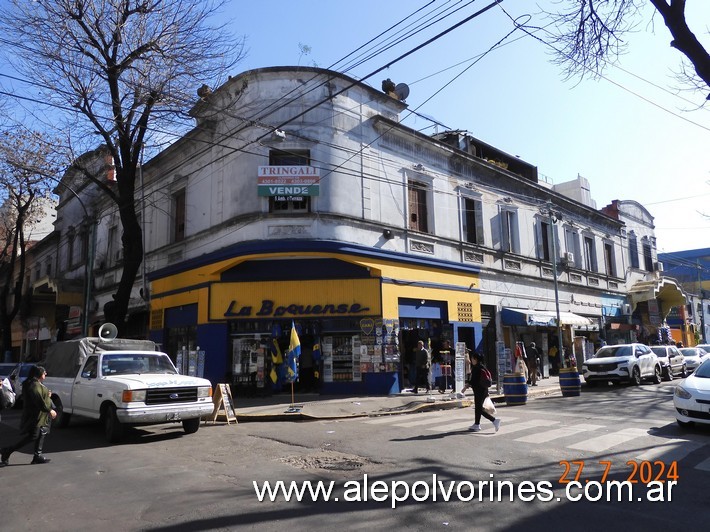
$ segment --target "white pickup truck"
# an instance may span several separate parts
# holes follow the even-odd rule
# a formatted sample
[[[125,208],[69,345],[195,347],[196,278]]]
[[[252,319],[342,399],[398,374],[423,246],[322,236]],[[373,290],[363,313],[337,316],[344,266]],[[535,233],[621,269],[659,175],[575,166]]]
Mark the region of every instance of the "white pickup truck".
[[[209,380],[179,374],[167,354],[158,351],[152,341],[120,339],[83,338],[54,344],[48,350],[43,364],[48,374],[44,382],[49,389],[57,412],[56,426],[65,427],[73,414],[102,420],[107,441],[114,443],[121,439],[125,426],[181,422],[186,433],[194,433],[199,429],[201,417],[213,412],[211,384]]]

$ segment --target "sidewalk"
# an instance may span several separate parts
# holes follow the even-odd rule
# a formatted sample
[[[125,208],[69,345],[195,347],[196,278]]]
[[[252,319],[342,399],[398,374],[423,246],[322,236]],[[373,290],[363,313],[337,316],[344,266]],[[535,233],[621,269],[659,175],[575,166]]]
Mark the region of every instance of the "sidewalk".
[[[322,419],[334,419],[407,414],[425,411],[472,407],[473,397],[470,389],[463,396],[449,393],[441,394],[435,390],[429,394],[423,393],[415,394],[405,389],[402,393],[386,396],[368,396],[360,397],[328,396],[316,394],[295,394],[292,406],[290,394],[284,393],[267,397],[253,398],[234,397],[235,407],[238,422],[304,421]],[[558,376],[552,376],[545,379],[541,379],[536,387],[528,386],[528,400],[537,396],[554,395],[561,395]],[[490,393],[491,399],[498,404],[505,402],[502,387],[498,394],[494,385]]]

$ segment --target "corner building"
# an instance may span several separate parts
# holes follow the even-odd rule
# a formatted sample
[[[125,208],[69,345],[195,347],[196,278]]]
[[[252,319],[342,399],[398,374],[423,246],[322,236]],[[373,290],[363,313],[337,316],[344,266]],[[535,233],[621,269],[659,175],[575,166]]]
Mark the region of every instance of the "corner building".
[[[420,338],[437,353],[445,340],[475,349],[481,342],[479,266],[462,260],[457,180],[444,172],[424,169],[420,159],[403,158],[380,146],[384,132],[398,126],[398,116],[407,107],[401,101],[338,73],[317,68],[264,68],[237,75],[192,108],[197,127],[145,166],[145,193],[157,206],[146,213],[146,235],[151,287],[150,337],[177,359],[177,353],[202,352],[203,375],[213,381],[233,383],[237,393],[252,394],[268,393],[283,388],[285,365],[279,362],[287,351],[292,323],[297,329],[302,349],[299,388],[327,393],[397,393],[407,382],[407,362]]]

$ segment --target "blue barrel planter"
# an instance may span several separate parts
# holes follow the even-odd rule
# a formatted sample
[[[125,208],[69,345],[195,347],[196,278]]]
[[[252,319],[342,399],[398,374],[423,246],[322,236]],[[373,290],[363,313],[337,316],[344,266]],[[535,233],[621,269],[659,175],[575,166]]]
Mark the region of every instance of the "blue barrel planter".
[[[580,396],[581,392],[581,384],[579,372],[576,367],[572,367],[568,368],[561,368],[559,371],[559,382],[563,398],[564,397],[569,397]]]
[[[525,405],[527,401],[528,391],[528,387],[524,373],[507,373],[504,375],[503,386],[503,390],[507,406]]]

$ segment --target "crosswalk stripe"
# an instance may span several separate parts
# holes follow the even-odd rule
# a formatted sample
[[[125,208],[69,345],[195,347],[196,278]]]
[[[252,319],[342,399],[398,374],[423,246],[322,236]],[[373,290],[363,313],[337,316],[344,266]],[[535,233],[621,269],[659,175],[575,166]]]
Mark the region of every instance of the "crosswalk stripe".
[[[500,431],[503,433],[508,434],[540,427],[541,423],[540,421],[524,421],[517,423],[510,423],[508,422],[513,421],[517,418],[500,417],[502,421]],[[559,424],[561,421],[551,420],[544,420],[545,425],[550,425]]]
[[[408,414],[390,415],[369,419],[362,422],[366,424],[380,424],[395,423],[407,419],[411,419],[415,417],[419,420],[432,417],[441,418],[443,413],[439,411],[437,412]]]
[[[448,423],[449,422],[441,418],[432,418],[399,423],[395,423],[394,426],[406,428],[439,423],[444,422]],[[447,417],[447,419],[454,419],[467,418],[469,423],[471,423],[470,419],[472,418],[470,412],[463,412],[458,415]]]
[[[648,434],[648,430],[632,428],[627,428],[620,431],[589,439],[579,443],[568,446],[568,448],[573,449],[592,452],[599,452],[604,451],[610,448],[623,443]]]
[[[635,422],[647,424],[654,424],[659,426],[663,426],[674,422],[674,418],[655,419],[653,418],[644,417],[637,420],[627,420],[630,422]],[[595,415],[589,419],[594,421],[616,423],[618,422],[618,418],[613,416]],[[526,408],[525,410],[528,415],[549,415],[550,411],[530,409]],[[575,418],[579,418],[579,412],[555,412],[554,416],[566,416]]]
[[[673,461],[680,461],[691,453],[704,446],[704,443],[680,439],[671,439],[635,457],[639,461],[651,461],[662,458],[665,463],[669,463]],[[710,459],[708,459],[709,465],[710,468]]]
[[[473,416],[470,416],[470,418],[464,421],[455,423],[447,423],[447,424],[434,427],[429,427],[425,430],[429,431],[442,433],[443,432],[450,432],[467,429],[473,424],[474,420]]]
[[[515,441],[531,443],[542,443],[561,438],[572,436],[584,432],[599,430],[604,428],[604,426],[587,424],[585,425],[578,425],[570,427],[564,427],[529,435],[518,438]]]
[[[572,438],[579,435],[603,430],[611,425],[583,424],[568,424],[571,420],[567,419],[557,420],[543,419],[518,421],[516,417],[501,416],[502,422],[500,434],[509,434],[534,429],[539,429],[531,434],[520,436],[513,441],[526,443],[539,444],[563,438]],[[369,424],[388,424],[396,427],[407,428],[420,427],[427,431],[441,433],[466,430],[473,424],[474,418],[472,409],[461,409],[454,411],[423,412],[411,415],[391,415],[360,421]],[[634,457],[638,461],[652,461],[660,459],[667,463],[674,461],[679,462],[690,454],[707,445],[701,442],[677,438],[665,441]],[[618,431],[591,438],[565,446],[569,449],[593,452],[602,452],[610,448],[649,434],[647,429],[628,427]],[[693,467],[699,470],[710,471],[710,458]],[[494,426],[482,418],[482,428],[484,433],[492,432]],[[525,410],[526,414],[546,414],[549,412],[542,412]],[[548,430],[539,430],[560,423],[564,425]],[[603,422],[607,417],[597,416],[594,420]],[[660,425],[666,421],[656,420]]]

